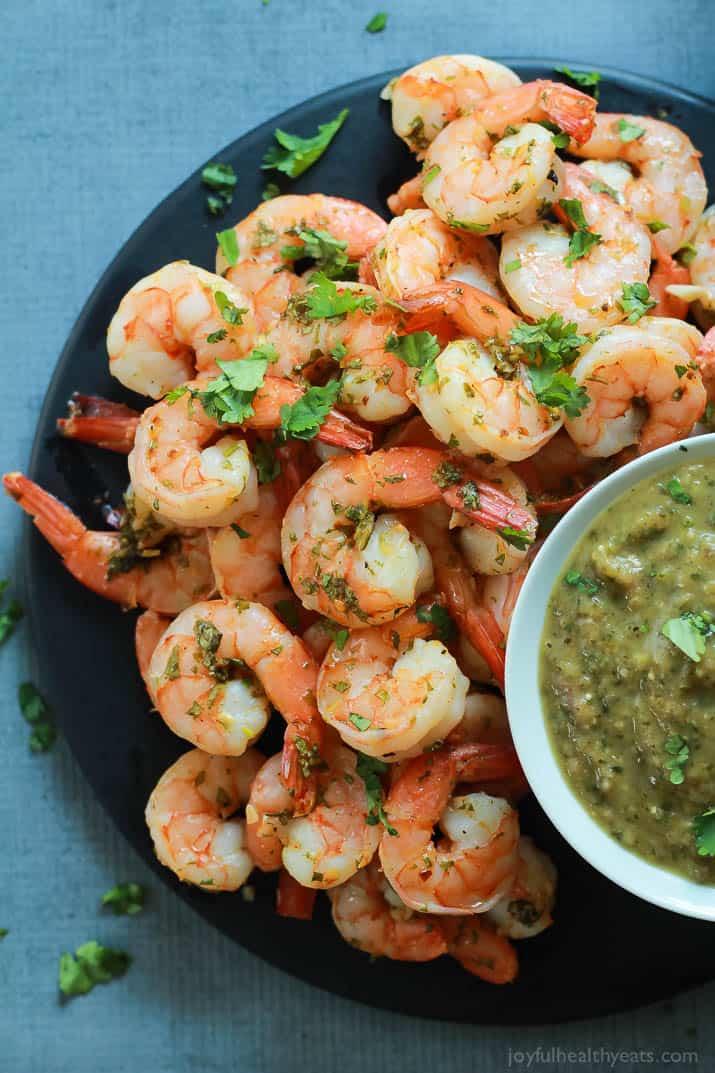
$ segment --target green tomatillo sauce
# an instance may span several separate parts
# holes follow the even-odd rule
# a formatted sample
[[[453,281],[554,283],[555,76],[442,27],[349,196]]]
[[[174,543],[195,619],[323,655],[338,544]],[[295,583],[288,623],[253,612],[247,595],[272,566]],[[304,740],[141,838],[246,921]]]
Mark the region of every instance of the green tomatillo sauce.
[[[541,644],[541,693],[553,748],[571,786],[595,820],[624,847],[657,864],[697,882],[715,885],[715,466],[702,463],[688,464],[685,446],[681,464],[637,484],[595,519],[572,553],[550,597]]]

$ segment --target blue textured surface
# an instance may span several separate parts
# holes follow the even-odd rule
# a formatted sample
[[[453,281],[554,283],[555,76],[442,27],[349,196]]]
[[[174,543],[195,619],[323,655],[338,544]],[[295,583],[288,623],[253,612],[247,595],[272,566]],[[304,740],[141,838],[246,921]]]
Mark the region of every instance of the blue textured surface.
[[[471,7],[455,1],[388,0],[389,24],[384,34],[368,35],[362,30],[378,3],[292,0],[206,0],[202,3],[119,0],[5,0],[1,17],[4,62],[0,68],[2,191],[0,234],[3,256],[0,326],[4,413],[0,428],[0,463],[5,470],[25,466],[38,410],[57,353],[96,278],[138,223],[169,190],[225,143],[291,104],[340,83],[440,52],[466,50],[496,55],[557,55],[574,64],[619,66],[676,83],[711,97],[715,92],[710,43],[715,22],[711,0],[631,5],[544,0],[528,17],[520,0]],[[15,700],[16,683],[33,674],[29,633],[23,627],[0,652],[0,750],[5,766],[0,783],[0,822],[5,850],[0,871],[0,926],[11,930],[0,946],[0,1073],[218,1073],[239,1068],[246,1073],[423,1070],[434,1072],[527,1068],[509,1049],[534,1052],[532,1069],[608,1068],[608,1059],[574,1060],[559,1052],[604,1048],[622,1053],[615,1069],[667,1068],[661,1051],[697,1050],[700,1070],[715,1068],[711,987],[647,1011],[563,1028],[504,1031],[419,1022],[366,1009],[299,984],[228,943],[152,880],[97,806],[63,743],[46,757],[30,757]],[[57,956],[91,937],[127,949],[136,959],[126,978],[63,1006],[56,999]],[[137,918],[103,917],[97,899],[112,883],[134,877],[152,887],[148,910]],[[1,572],[18,576],[19,513],[4,498],[0,503]],[[588,971],[574,950],[574,971]]]

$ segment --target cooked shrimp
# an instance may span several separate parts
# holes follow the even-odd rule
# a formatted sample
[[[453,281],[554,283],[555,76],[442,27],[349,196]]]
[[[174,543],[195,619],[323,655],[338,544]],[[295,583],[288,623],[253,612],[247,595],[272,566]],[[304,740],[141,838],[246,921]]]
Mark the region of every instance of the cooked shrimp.
[[[441,500],[490,527],[530,525],[530,517],[492,483],[473,478],[446,453],[423,448],[394,448],[369,454],[337,458],[323,465],[299,490],[285,513],[282,530],[283,564],[292,586],[304,605],[348,626],[355,627],[386,622],[414,603],[418,595],[431,586],[430,560],[420,541],[412,537],[408,528],[388,513],[375,518],[374,509],[391,510],[413,508]]]
[[[360,870],[348,881],[330,891],[333,921],[341,936],[351,945],[375,957],[383,956],[392,960],[416,962],[430,961],[447,953],[447,943],[443,935],[439,920],[429,914],[417,913],[402,902],[389,885],[375,859],[367,867]]]
[[[457,530],[457,539],[463,555],[469,567],[476,573],[483,575],[506,574],[512,573],[528,553],[530,541],[513,534],[488,529],[472,523],[460,512],[454,511],[449,525]],[[490,466],[485,468],[485,475],[502,487],[503,491],[516,501],[532,516],[534,533],[537,525],[536,512],[530,502],[526,485],[513,471],[506,467],[498,468]]]
[[[715,402],[715,325],[705,335],[695,356],[696,362],[702,378],[709,402]]]
[[[149,675],[149,669],[153,654],[163,634],[173,620],[167,615],[163,615],[151,610],[147,610],[138,617],[135,626],[135,652],[140,673],[153,703],[152,688]]]
[[[135,492],[158,513],[180,525],[197,527],[230,525],[243,515],[255,511],[258,504],[256,471],[245,439],[235,426],[221,426],[215,418],[208,416],[194,395],[206,386],[205,380],[190,381],[181,396],[162,400],[144,411],[137,427],[133,448],[129,458],[129,469]],[[282,406],[301,397],[303,389],[278,377],[267,377],[253,399],[253,415],[240,427],[259,429],[280,428]],[[355,426],[334,412],[323,425],[319,434],[333,441],[352,442]],[[370,442],[370,433],[359,437],[364,447]]]
[[[462,745],[423,755],[407,762],[392,785],[385,806],[386,813],[398,836],[385,835],[380,844],[380,858],[386,877],[401,899],[410,907],[421,911],[457,915],[484,912],[491,908],[512,885],[516,874],[519,827],[517,813],[507,802],[484,793],[473,793],[452,797],[456,782],[504,777],[512,773],[518,765],[513,747],[498,745]],[[445,836],[436,844],[433,840],[433,826],[440,825]]]
[[[338,303],[344,295],[353,295],[367,304],[348,313],[333,315],[310,306],[313,283],[294,296],[285,313],[266,333],[265,340],[276,349],[279,359],[273,369],[279,375],[296,377],[304,374],[319,362],[337,368],[336,361],[342,370],[340,405],[367,421],[381,422],[392,421],[407,412],[412,405],[406,394],[407,368],[395,355],[386,349],[388,338],[399,329],[400,311],[386,303],[375,288],[364,283],[335,283],[334,299]]]
[[[667,252],[655,236],[652,240],[652,256],[654,261],[648,286],[652,298],[657,302],[650,312],[652,316],[685,319],[689,311],[689,303],[681,294],[682,289],[691,286],[691,270]],[[697,308],[702,309],[698,301]]]
[[[164,633],[152,657],[149,670],[152,696],[163,719],[177,735],[219,755],[239,755],[260,735],[270,716],[269,700],[285,718],[287,724],[283,756],[285,783],[295,796],[294,808],[301,813],[313,804],[315,788],[314,768],[320,761],[321,723],[315,700],[318,667],[303,644],[264,605],[242,601],[213,600],[197,603],[180,614]]]
[[[322,663],[318,679],[317,703],[323,719],[336,729],[345,743],[360,752],[389,761],[398,761],[424,750],[445,738],[462,717],[468,685],[455,660],[439,640],[427,640],[432,631],[432,624],[420,622],[414,611],[408,611],[392,623],[353,631],[343,645],[333,644]]]
[[[472,916],[453,919],[442,917],[442,931],[448,942],[448,953],[458,961],[466,971],[492,984],[504,984],[512,982],[518,974],[518,962],[516,952],[507,939],[497,933],[490,921],[482,917]]]
[[[535,81],[487,98],[468,115],[455,120],[438,135],[427,150],[422,177],[422,194],[427,205],[450,226],[487,234],[497,234],[534,223],[547,211],[559,195],[561,167],[552,136],[540,123],[545,120],[554,123],[580,141],[587,138],[592,128],[596,102],[579,91],[557,83]]]
[[[117,453],[128,454],[132,447],[140,413],[126,405],[96,396],[91,396],[74,392],[68,403],[68,414],[66,418],[59,418],[56,423],[58,432],[66,438],[88,443]]]
[[[493,693],[474,691],[470,691],[466,699],[463,717],[449,736],[449,744],[479,743],[488,744],[512,744],[505,702],[503,698]]]
[[[255,778],[246,812],[248,845],[260,868],[272,870],[281,864],[303,886],[318,889],[329,889],[344,882],[371,861],[380,840],[380,828],[369,822],[365,783],[358,772],[356,753],[329,738],[323,748],[323,763],[317,771],[318,803],[308,815],[296,818],[294,814],[294,802],[286,791],[275,757],[267,762]]]
[[[383,235],[386,227],[385,221],[365,206],[353,201],[317,193],[308,195],[283,195],[262,203],[250,214],[234,226],[238,249],[238,260],[230,266],[220,245],[216,257],[216,272],[227,279],[252,300],[257,327],[262,332],[285,311],[289,300],[304,284],[290,269],[295,262],[286,251],[295,248],[297,252],[304,244],[299,233],[309,231],[343,244],[345,257],[356,262],[367,253]]]
[[[436,56],[411,67],[386,87],[382,94],[383,99],[391,100],[393,130],[419,158],[443,127],[459,116],[467,114],[484,98],[519,85],[521,80],[517,74],[502,64],[476,55],[459,54]]]
[[[537,320],[558,311],[567,321],[576,323],[582,332],[592,332],[623,320],[626,315],[620,302],[624,284],[647,283],[650,274],[651,246],[650,234],[628,208],[617,205],[608,194],[593,191],[588,175],[576,165],[564,164],[563,198],[579,201],[590,230],[601,238],[584,256],[569,262],[570,232],[566,227],[548,222],[540,222],[504,236],[500,258],[501,278],[513,302],[524,315]]]
[[[496,925],[498,934],[515,940],[533,937],[549,927],[554,922],[551,913],[554,904],[557,876],[556,868],[550,858],[536,846],[531,838],[521,835],[518,848],[519,860],[516,877],[510,890],[487,914],[489,920]]]
[[[490,240],[484,237],[459,233],[450,228],[429,209],[408,211],[391,221],[384,236],[374,248],[370,256],[370,262],[383,297],[397,301],[410,292],[419,291],[443,279],[458,280],[479,288],[482,292],[500,297],[503,293],[499,280],[498,255]]]
[[[633,167],[637,174],[621,189],[626,200],[643,224],[658,222],[667,226],[658,233],[666,251],[672,253],[692,239],[706,203],[707,189],[699,159],[701,155],[684,132],[671,124],[645,116],[597,113],[592,134],[579,144],[570,143],[570,151],[578,156],[605,161],[623,160]]]
[[[715,312],[715,203],[705,211],[699,221],[695,232],[690,241],[694,254],[688,265],[691,281],[689,285],[674,280],[667,288],[669,294],[686,301],[697,303],[695,311],[698,320],[698,313],[712,316]]]
[[[192,883],[208,892],[235,891],[243,885],[253,868],[253,861],[246,848],[244,820],[230,817],[248,800],[250,785],[263,759],[257,751],[251,750],[240,757],[212,756],[194,748],[183,755],[161,776],[148,801],[145,817],[158,859],[184,882]]]
[[[127,607],[141,607],[172,615],[210,594],[215,586],[205,534],[199,532],[174,534],[166,540],[163,547],[141,550],[136,555],[123,544],[119,533],[91,531],[62,503],[20,473],[9,473],[2,478],[5,489],[33,519],[35,525],[55,551],[60,555],[67,570],[83,585],[99,595]]]
[[[635,325],[620,325],[603,332],[593,345],[584,352],[571,371],[576,383],[586,389],[591,401],[580,417],[565,418],[565,427],[581,452],[592,457],[606,457],[636,443],[641,454],[689,435],[706,408],[706,393],[699,371],[692,366],[701,337],[697,329],[678,320],[644,317]]]
[[[238,288],[220,277],[184,261],[176,261],[141,279],[124,296],[108,328],[107,339],[110,372],[128,388],[157,399],[194,376],[196,370],[213,370],[217,359],[233,360],[246,354],[252,347],[256,331],[249,300]]]
[[[406,181],[395,192],[387,197],[387,204],[394,216],[398,216],[410,209],[421,210],[426,208],[425,202],[422,195],[422,176],[419,174]]]

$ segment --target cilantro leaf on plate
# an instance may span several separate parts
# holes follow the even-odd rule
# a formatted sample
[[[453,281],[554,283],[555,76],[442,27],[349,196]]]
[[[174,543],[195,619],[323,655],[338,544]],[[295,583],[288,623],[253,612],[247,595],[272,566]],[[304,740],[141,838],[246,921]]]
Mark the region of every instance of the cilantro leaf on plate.
[[[349,113],[349,108],[341,111],[337,117],[327,123],[319,125],[317,133],[311,137],[306,138],[278,129],[273,134],[277,144],[267,150],[261,166],[263,170],[277,169],[293,178],[297,178],[316,162],[325,151],[345,121]]]

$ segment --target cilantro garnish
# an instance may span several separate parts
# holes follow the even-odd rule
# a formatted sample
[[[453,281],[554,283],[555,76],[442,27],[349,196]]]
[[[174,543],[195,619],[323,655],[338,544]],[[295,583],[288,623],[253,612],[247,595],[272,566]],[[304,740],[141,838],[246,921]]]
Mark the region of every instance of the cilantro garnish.
[[[12,634],[17,624],[22,617],[23,613],[22,609],[18,602],[13,598],[6,607],[1,607],[4,602],[4,594],[9,584],[9,579],[0,579],[0,644],[4,643]]]
[[[504,267],[504,273],[509,274],[516,271],[522,267],[521,259],[517,258],[506,263]]]
[[[388,17],[386,12],[378,12],[373,16],[365,26],[365,30],[370,33],[378,33],[383,31],[386,26]]]
[[[2,927],[0,927],[0,940],[4,939],[9,933],[9,929]]]
[[[321,626],[325,631],[329,633],[338,651],[343,651],[349,637],[350,633],[349,629],[341,626],[337,623],[330,619],[326,618],[321,621]]]
[[[263,384],[268,365],[278,360],[278,356],[272,345],[263,345],[253,349],[250,355],[240,360],[228,361],[218,360],[216,363],[222,375],[208,382],[204,390],[196,394],[207,416],[216,420],[221,424],[242,424],[254,414],[252,402],[257,391]]]
[[[381,822],[389,835],[398,837],[398,832],[389,822],[389,818],[383,807],[383,789],[380,776],[388,771],[388,764],[383,761],[358,752],[356,769],[358,774],[362,779],[365,785],[367,801],[367,809],[366,824],[373,826]]]
[[[277,184],[272,182],[267,183],[262,192],[261,197],[262,201],[268,201],[273,199],[281,194],[281,190]]]
[[[564,148],[568,147],[571,137],[556,124],[548,120],[542,120],[538,123],[552,134],[552,142],[556,148]],[[515,129],[512,133],[516,133]]]
[[[281,472],[280,460],[276,456],[274,447],[270,442],[263,440],[257,440],[252,451],[254,465],[255,465],[259,484],[269,484],[279,476]]]
[[[594,179],[589,182],[589,186],[592,192],[606,194],[614,200],[620,203],[620,196],[617,190],[611,186],[597,179]]]
[[[310,386],[295,403],[281,406],[281,422],[280,431],[285,438],[304,440],[310,440],[316,437],[340,394],[340,380],[334,380],[322,387],[318,386]]]
[[[561,198],[558,203],[565,213],[575,229],[569,243],[569,252],[564,261],[567,267],[572,267],[575,261],[586,256],[593,247],[601,243],[602,239],[601,235],[590,230],[584,215],[582,203],[579,199],[569,199]]]
[[[146,891],[142,885],[134,882],[118,884],[106,891],[101,900],[101,906],[108,906],[114,915],[134,915],[140,912],[144,905]]]
[[[528,531],[519,529],[509,526],[497,528],[496,532],[509,544],[520,550],[525,550],[533,543],[533,539]]]
[[[631,122],[622,116],[618,121],[618,129],[621,141],[627,143],[640,138],[646,133],[646,129]]]
[[[284,623],[292,632],[297,633],[300,625],[298,610],[296,603],[290,598],[276,601],[274,605],[274,610]]]
[[[599,71],[583,72],[576,72],[566,66],[554,68],[556,72],[564,75],[570,81],[581,88],[591,90],[591,95],[597,100],[599,96],[599,85],[602,76]]]
[[[316,263],[316,270],[329,279],[356,279],[357,263],[349,260],[346,252],[348,243],[337,239],[327,231],[299,227],[292,229],[287,233],[299,238],[299,244],[284,246],[280,254],[285,260],[294,261],[304,258],[312,258]]]
[[[573,363],[579,355],[580,348],[588,342],[587,338],[578,334],[577,325],[573,323],[565,323],[562,316],[554,313],[532,325],[521,322],[514,327],[510,334],[510,343],[524,354],[534,395],[541,404],[554,408],[562,407],[567,416],[577,417],[591,401],[585,390],[563,368]]]
[[[693,819],[692,823],[697,851],[700,856],[715,856],[715,808],[711,807],[700,814]]]
[[[599,590],[599,586],[597,582],[578,571],[574,570],[568,570],[564,576],[564,582],[568,585],[577,589],[587,595],[592,596],[597,594]]]
[[[685,266],[689,266],[697,255],[697,248],[690,243],[686,243],[674,255],[679,262]]]
[[[673,501],[685,505],[693,505],[693,499],[691,495],[685,491],[680,480],[677,476],[673,476],[666,484],[665,489]]]
[[[446,609],[436,602],[430,605],[418,605],[416,613],[418,621],[422,623],[433,623],[435,636],[444,644],[448,645],[456,639],[457,633],[457,627],[452,617]]]
[[[227,296],[223,291],[215,291],[214,296],[218,308],[224,321],[232,325],[236,325],[240,326],[243,322],[243,315],[247,313],[249,309],[237,307]]]
[[[712,617],[707,611],[700,614],[687,611],[679,617],[665,621],[660,632],[694,662],[699,662],[705,651],[705,640],[715,632],[715,625]]]
[[[335,283],[321,272],[316,272],[311,279],[312,286],[300,296],[294,306],[296,317],[310,321],[320,319],[339,319],[360,309],[368,315],[376,310],[376,302],[373,296],[352,291],[349,287],[339,291]]]
[[[23,717],[32,728],[29,740],[29,748],[34,753],[40,753],[48,751],[56,741],[56,729],[54,724],[48,717],[48,709],[45,701],[32,682],[23,682],[18,689],[18,701]]]
[[[632,324],[637,322],[643,316],[656,306],[657,302],[652,297],[646,284],[640,282],[622,284],[622,296],[618,303],[623,312],[628,314],[627,321]]]
[[[66,953],[61,956],[59,963],[58,981],[60,991],[66,996],[71,997],[85,994],[92,990],[96,984],[108,982],[125,974],[131,962],[130,956],[124,952],[105,947],[94,941],[90,941],[77,948],[74,955]]]
[[[689,746],[681,735],[676,734],[668,737],[664,744],[664,749],[670,755],[664,766],[669,775],[669,780],[672,785],[681,785],[685,779],[684,767],[689,758]]]
[[[231,165],[218,162],[211,162],[203,168],[201,175],[202,181],[204,185],[215,191],[215,193],[207,195],[207,208],[212,215],[218,215],[224,212],[228,206],[232,203],[233,195],[237,180],[236,173]]]
[[[372,722],[369,718],[362,716],[358,713],[350,712],[348,718],[351,723],[361,732],[368,730],[371,726]]]
[[[422,186],[423,188],[435,179],[441,171],[441,167],[435,163],[425,172],[422,178]]]
[[[277,144],[267,150],[261,166],[263,170],[276,169],[293,178],[297,178],[316,162],[325,151],[349,114],[347,107],[332,121],[319,125],[317,134],[312,137],[305,138],[277,129],[273,133]]]
[[[393,353],[410,367],[420,369],[417,378],[418,383],[424,386],[432,385],[437,379],[435,363],[440,353],[440,347],[436,337],[428,331],[421,331],[399,336],[391,332],[385,342],[385,351]]]
[[[233,228],[229,228],[220,232],[216,233],[217,240],[226,260],[230,266],[235,266],[238,260],[239,254],[238,238],[236,232]]]

